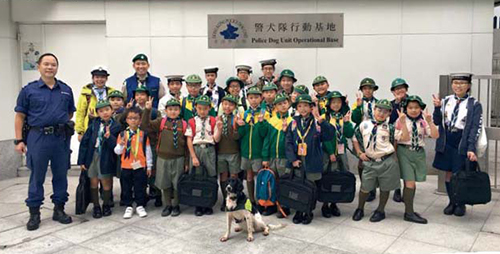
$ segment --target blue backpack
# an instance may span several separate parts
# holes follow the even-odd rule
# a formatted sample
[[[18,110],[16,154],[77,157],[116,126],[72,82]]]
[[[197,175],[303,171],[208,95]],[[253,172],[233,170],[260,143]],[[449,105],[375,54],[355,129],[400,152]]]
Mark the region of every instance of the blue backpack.
[[[274,173],[271,169],[267,168],[262,168],[259,172],[257,176],[256,193],[256,197],[258,205],[265,207],[272,206],[276,205],[277,198],[276,189],[276,178]]]

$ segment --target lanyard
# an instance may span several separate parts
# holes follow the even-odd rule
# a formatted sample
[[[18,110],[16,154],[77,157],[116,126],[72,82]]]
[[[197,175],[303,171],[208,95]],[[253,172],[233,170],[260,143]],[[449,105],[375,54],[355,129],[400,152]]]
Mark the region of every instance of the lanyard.
[[[134,154],[134,158],[136,158],[138,153],[139,147],[139,137],[140,131],[138,128],[135,134],[136,138],[135,149],[132,149],[132,153]],[[126,139],[128,140],[129,138],[133,138],[133,136],[131,137],[129,137],[129,131],[127,131],[126,134]],[[131,142],[132,144],[132,139]]]
[[[303,136],[301,132],[299,128],[297,132],[299,137],[301,141],[301,143],[304,143],[305,137],[307,137],[307,135],[311,128],[313,123],[313,121],[311,118],[310,123]]]

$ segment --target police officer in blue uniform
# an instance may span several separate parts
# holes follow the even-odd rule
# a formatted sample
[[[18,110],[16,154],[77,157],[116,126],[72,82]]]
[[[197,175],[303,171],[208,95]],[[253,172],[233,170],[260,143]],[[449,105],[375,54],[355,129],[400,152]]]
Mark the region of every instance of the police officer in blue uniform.
[[[51,163],[53,194],[51,198],[54,205],[53,220],[65,224],[71,223],[73,219],[64,212],[64,206],[68,199],[69,194],[67,192],[68,185],[67,172],[70,167],[70,139],[74,128],[69,122],[75,111],[72,89],[63,82],[55,78],[58,68],[58,60],[55,55],[48,53],[40,56],[37,63],[41,78],[24,86],[18,96],[15,110],[16,114],[15,119],[16,151],[27,154],[27,166],[31,170],[29,183],[28,196],[26,203],[29,208],[30,218],[27,224],[27,230],[36,230],[40,223],[40,208],[44,199],[44,183],[49,162]],[[23,134],[27,128],[27,135]]]

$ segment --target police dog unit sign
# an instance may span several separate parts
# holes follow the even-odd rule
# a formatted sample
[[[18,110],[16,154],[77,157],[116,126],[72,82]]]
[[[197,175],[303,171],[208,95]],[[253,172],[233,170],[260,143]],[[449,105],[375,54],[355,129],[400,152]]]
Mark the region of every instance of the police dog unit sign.
[[[208,48],[330,48],[343,47],[343,35],[344,37],[343,17],[342,13],[328,13],[323,14],[259,14],[225,15],[208,15]]]

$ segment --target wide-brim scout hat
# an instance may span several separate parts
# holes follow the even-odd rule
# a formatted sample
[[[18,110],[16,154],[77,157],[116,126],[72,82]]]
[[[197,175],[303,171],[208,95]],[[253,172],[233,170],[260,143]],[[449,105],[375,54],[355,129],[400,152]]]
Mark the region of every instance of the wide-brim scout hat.
[[[92,69],[91,74],[93,76],[107,76],[105,77],[109,76],[109,74],[106,67],[104,66],[96,66]]]
[[[392,112],[392,106],[390,101],[386,99],[381,99],[383,100],[380,100],[375,103],[375,107],[377,107],[383,109],[391,110]]]
[[[186,83],[202,83],[202,80],[200,76],[196,74],[192,74],[188,76],[187,77],[185,80]]]
[[[277,85],[272,82],[265,84],[262,89],[262,92],[267,91],[275,90],[278,91],[278,89]]]
[[[253,94],[262,95],[262,91],[256,86],[252,86],[254,87],[249,88],[247,92],[247,95]]]
[[[375,91],[378,90],[378,87],[375,82],[372,78],[366,77],[368,78],[364,78],[360,83],[359,89],[360,91],[363,87],[367,86],[372,87]]]
[[[226,80],[226,90],[228,89],[232,81],[233,82],[238,82],[238,83],[240,86],[240,88],[243,88],[245,84],[244,83],[243,81],[236,77],[231,77]]]
[[[451,81],[456,80],[461,80],[468,81],[470,84],[472,79],[473,74],[471,73],[451,73],[450,76]]]
[[[179,106],[179,107],[181,106],[180,101],[175,98],[171,98],[171,99],[167,101],[165,108],[167,108],[171,106]]]
[[[339,91],[331,91],[333,92],[329,93],[327,97],[328,101],[328,105],[330,105],[331,101],[335,98],[340,98],[342,102],[342,106],[340,111],[344,114],[348,111],[349,111],[350,107],[347,104],[346,100],[346,96],[342,95]],[[329,107],[328,108],[329,110]]]
[[[296,79],[293,71],[289,69],[284,69],[281,73],[279,78],[278,81],[281,82],[281,79],[284,77],[288,77],[292,79],[294,83],[298,80]]]
[[[309,88],[308,90],[307,86],[303,85],[298,85],[294,87],[294,92],[297,92],[299,94],[309,94]]]
[[[113,91],[109,93],[108,98],[113,98],[113,97],[117,98],[118,97],[124,99],[124,96],[122,92],[118,90],[113,90]]]
[[[274,106],[275,105],[281,102],[289,100],[289,96],[284,93],[280,93],[278,94],[277,94],[273,102]]]
[[[317,76],[314,80],[313,79],[312,86],[314,86],[321,83],[326,82],[328,82],[326,78],[326,77],[319,75],[321,76]]]
[[[145,54],[141,53],[139,54],[137,54],[132,60],[132,62],[136,62],[136,61],[140,60],[148,62],[148,58]]]
[[[240,64],[242,65],[239,65],[235,66],[235,67],[238,73],[240,71],[245,71],[249,73],[250,75],[252,72],[252,67],[248,65]]]
[[[311,105],[315,105],[314,104],[310,95],[306,94],[302,94],[297,97],[295,102],[293,106],[294,107],[296,108],[299,103],[307,103]]]
[[[201,95],[203,96],[199,96],[195,101],[195,105],[202,105],[211,106],[211,99],[210,97],[206,95]]]
[[[165,76],[167,79],[167,83],[174,81],[178,81],[182,82],[184,81],[183,76],[184,75],[169,75]]]
[[[150,94],[150,93],[149,89],[145,86],[141,85],[142,86],[138,86],[134,91],[134,95],[138,92],[144,92],[148,94],[149,96]]]
[[[238,105],[238,98],[236,96],[229,94],[225,95],[222,99],[222,101],[228,101],[234,103],[236,105]]]
[[[209,67],[205,67],[204,70],[205,74],[209,73],[213,73],[217,74],[219,69],[219,68],[215,66],[211,66]]]
[[[397,87],[402,86],[404,86],[407,90],[409,87],[409,86],[406,81],[407,80],[405,80],[401,78],[397,78],[393,80],[391,84],[391,91],[394,91]]]
[[[416,95],[411,95],[406,98],[406,99],[403,106],[404,106],[405,109],[408,106],[409,102],[413,102],[411,101],[417,102],[420,106],[423,111],[426,107],[426,105],[420,97]]]
[[[267,65],[272,65],[273,67],[275,66],[277,62],[276,59],[266,59],[268,60],[264,60],[260,61],[261,67],[263,67]]]
[[[97,110],[101,108],[108,107],[106,106],[111,106],[109,101],[107,100],[101,100],[99,101],[98,101],[95,107],[96,111]]]

